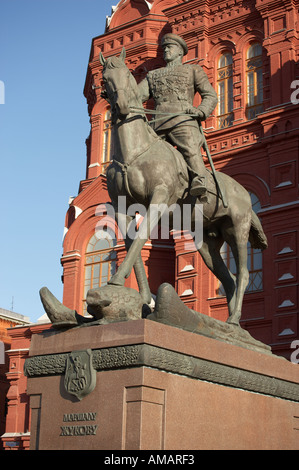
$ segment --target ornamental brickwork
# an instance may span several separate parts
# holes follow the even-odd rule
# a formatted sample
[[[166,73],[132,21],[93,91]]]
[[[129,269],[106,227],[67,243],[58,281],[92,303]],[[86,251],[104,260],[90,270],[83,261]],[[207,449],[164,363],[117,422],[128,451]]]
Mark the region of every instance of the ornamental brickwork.
[[[299,337],[298,325],[299,243],[298,151],[299,147],[299,108],[296,91],[299,87],[298,0],[121,0],[113,10],[104,33],[93,39],[84,90],[90,118],[90,133],[86,140],[86,173],[81,182],[78,195],[70,201],[66,216],[64,246],[62,259],[64,290],[63,304],[83,314],[86,288],[93,287],[121,263],[125,255],[124,241],[119,236],[110,247],[108,238],[98,245],[91,241],[97,226],[104,221],[107,230],[113,226],[113,219],[101,205],[109,201],[106,183],[105,170],[113,155],[109,106],[101,96],[103,86],[99,52],[106,57],[120,54],[122,47],[126,49],[126,63],[138,82],[150,71],[164,66],[160,41],[165,33],[172,32],[183,37],[190,49],[184,63],[201,65],[219,96],[219,105],[203,125],[216,170],[226,173],[243,185],[250,193],[268,239],[269,248],[261,254],[249,250],[250,285],[244,301],[242,325],[255,338],[270,345],[274,353],[290,359],[292,342]],[[225,321],[228,315],[226,301],[217,280],[203,263],[198,253],[187,246],[184,240],[162,239],[146,243],[142,254],[153,295],[162,281],[171,283],[187,306],[200,312]],[[7,427],[15,432],[24,432],[27,408],[23,409],[23,421],[17,423],[16,414],[21,408],[19,397],[25,389],[23,373],[19,369],[19,375],[9,375],[10,387]],[[11,331],[12,350],[21,348],[20,338]],[[127,286],[137,288],[133,273],[127,281]],[[231,263],[229,252],[222,252],[228,264]],[[24,329],[24,340],[27,348],[30,340]],[[197,96],[193,105],[198,106],[201,100]],[[104,255],[109,252],[109,267]],[[153,105],[150,100],[146,106],[151,109]]]
[[[8,417],[8,404],[14,390],[13,383],[10,379],[8,372],[10,366],[13,370],[16,366],[16,362],[10,360],[12,353],[12,338],[9,332],[9,329],[13,329],[17,330],[17,327],[24,325],[29,324],[29,318],[9,310],[0,308],[0,436],[4,434]],[[2,441],[0,439],[0,449],[3,449]],[[17,355],[22,353],[18,350]],[[25,401],[27,404],[27,396]],[[21,370],[21,375],[24,373]]]
[[[94,202],[93,208],[105,199],[106,194],[94,189],[96,184],[106,190],[104,172],[107,164],[102,161],[104,132],[103,123],[109,104],[100,96],[103,88],[99,52],[106,57],[120,54],[122,47],[126,47],[128,67],[138,82],[150,71],[164,66],[160,42],[163,35],[170,31],[183,37],[187,43],[189,51],[184,60],[186,64],[201,64],[228,113],[223,116],[220,112],[221,102],[204,124],[206,136],[216,169],[225,172],[245,186],[258,202],[258,212],[269,241],[269,248],[260,256],[259,267],[252,252],[251,290],[245,295],[242,324],[256,338],[270,344],[275,352],[290,357],[290,343],[298,337],[298,231],[298,105],[291,102],[292,86],[298,77],[298,2],[273,0],[223,1],[192,0],[188,2],[177,0],[149,1],[120,1],[107,22],[105,33],[93,39],[84,93],[87,99],[91,122],[91,131],[87,141],[87,160],[86,179],[81,182],[86,203]],[[159,245],[159,262],[168,265],[168,279],[173,280],[177,291],[187,306],[224,321],[227,317],[226,299],[220,294],[218,282],[205,266],[197,252],[186,251],[183,239],[167,244],[164,239],[165,250]],[[76,265],[79,273],[73,272],[71,283],[76,285],[77,299],[65,286],[65,300],[69,306],[78,308],[82,294],[83,262],[78,256]],[[149,277],[151,288],[160,272],[152,260],[155,247],[153,242],[143,253],[143,259],[153,275]],[[76,237],[75,221],[66,235],[64,256],[68,256],[68,243]],[[227,68],[218,66],[223,55],[231,58]],[[124,256],[123,244],[118,249],[119,262]],[[226,87],[227,96],[221,96],[221,80]],[[77,252],[82,256],[83,242],[77,244]],[[81,213],[81,225],[86,210],[78,204]],[[72,203],[69,212],[80,198],[80,194]],[[128,285],[135,286],[135,279],[130,279]],[[197,95],[194,105],[201,102]]]

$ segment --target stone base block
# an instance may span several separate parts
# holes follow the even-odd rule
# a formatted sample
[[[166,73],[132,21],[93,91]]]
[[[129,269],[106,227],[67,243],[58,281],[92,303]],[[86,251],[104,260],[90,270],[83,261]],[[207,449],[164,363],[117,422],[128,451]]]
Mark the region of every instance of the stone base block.
[[[45,450],[77,449],[82,450],[165,450],[236,449],[299,449],[299,366],[277,357],[246,349],[148,320],[134,321],[60,331],[50,330],[32,337],[30,355],[25,364],[31,408],[31,429],[30,448]]]

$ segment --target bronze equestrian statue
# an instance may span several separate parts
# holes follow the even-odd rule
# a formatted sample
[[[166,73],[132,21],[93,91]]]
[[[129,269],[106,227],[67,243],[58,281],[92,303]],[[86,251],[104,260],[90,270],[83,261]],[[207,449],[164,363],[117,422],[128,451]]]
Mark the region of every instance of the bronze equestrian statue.
[[[141,264],[141,249],[150,235],[151,206],[159,204],[169,207],[173,204],[189,204],[194,208],[197,203],[203,202],[203,242],[198,250],[207,266],[221,282],[225,290],[228,304],[229,314],[228,322],[238,324],[241,316],[243,298],[249,279],[247,264],[247,241],[251,242],[252,247],[263,249],[267,247],[267,240],[259,220],[252,208],[249,194],[244,187],[227,175],[217,172],[217,178],[225,195],[228,207],[224,207],[213,176],[205,167],[203,176],[205,177],[208,200],[204,202],[190,194],[190,189],[188,167],[180,152],[154,132],[146,120],[142,111],[142,99],[138,85],[125,64],[125,49],[119,57],[110,57],[106,60],[101,53],[100,58],[103,68],[103,78],[108,100],[111,106],[115,133],[114,152],[113,161],[107,169],[107,182],[109,195],[114,206],[118,220],[128,216],[117,212],[118,196],[126,196],[127,207],[137,202],[145,206],[148,211],[145,223],[141,224],[140,235],[131,243],[126,258],[108,284],[123,286],[133,267],[140,283],[146,283]],[[237,265],[237,273],[236,277],[229,271],[220,254],[220,249],[225,241],[231,248]],[[152,217],[158,217],[155,213]]]
[[[182,65],[182,57],[187,51],[186,43],[176,35],[168,34],[162,40],[167,67],[153,71],[138,85],[125,63],[126,52],[124,47],[119,57],[110,57],[106,60],[100,52],[106,98],[111,106],[114,137],[114,151],[113,160],[107,169],[107,186],[118,224],[125,232],[133,217],[128,216],[127,209],[138,202],[147,211],[136,238],[125,237],[127,255],[115,274],[106,286],[90,290],[87,295],[88,311],[93,315],[93,319],[88,319],[65,307],[55,298],[47,288],[42,288],[40,292],[44,307],[55,328],[92,325],[95,318],[97,324],[113,321],[121,321],[140,318],[142,305],[151,303],[151,294],[140,253],[150,234],[153,224],[160,224],[163,213],[152,210],[157,204],[165,210],[174,205],[191,208],[192,224],[190,228],[194,233],[199,204],[203,211],[203,239],[196,247],[208,267],[223,285],[226,294],[229,312],[228,325],[186,308],[170,284],[162,284],[158,290],[155,309],[147,318],[180,327],[196,333],[229,341],[256,343],[247,332],[239,328],[244,294],[249,280],[247,265],[247,246],[248,240],[253,248],[263,249],[267,248],[267,239],[257,215],[253,211],[249,194],[244,187],[226,174],[205,169],[200,148],[205,140],[197,120],[205,120],[216,106],[216,94],[202,69],[197,65]],[[237,269],[236,277],[230,272],[219,253],[224,242],[228,243],[232,251]],[[123,286],[133,267],[138,281],[139,293]],[[142,103],[151,96],[155,99],[155,111],[145,110]],[[194,108],[192,103],[195,92],[201,93],[202,101],[198,108]],[[153,129],[146,118],[146,112],[158,116]],[[119,196],[124,196],[126,203],[125,211],[119,204]]]

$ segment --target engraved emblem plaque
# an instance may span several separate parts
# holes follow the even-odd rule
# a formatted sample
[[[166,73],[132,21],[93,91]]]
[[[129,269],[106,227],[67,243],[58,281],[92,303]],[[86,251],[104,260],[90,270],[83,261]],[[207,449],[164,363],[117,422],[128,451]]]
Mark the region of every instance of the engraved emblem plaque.
[[[94,390],[96,383],[96,371],[93,366],[92,361],[92,352],[89,348],[88,350],[76,351],[71,352],[68,356],[66,366],[64,383],[66,391],[70,394],[75,395],[80,401]]]

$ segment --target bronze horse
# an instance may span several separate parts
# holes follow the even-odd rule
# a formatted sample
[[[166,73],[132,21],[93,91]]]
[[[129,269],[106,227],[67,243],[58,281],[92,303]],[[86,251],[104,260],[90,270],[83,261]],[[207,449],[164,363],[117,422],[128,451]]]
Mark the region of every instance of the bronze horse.
[[[225,196],[228,208],[224,206],[217,190],[217,186],[211,173],[207,170],[208,201],[197,200],[188,194],[189,181],[187,165],[179,152],[169,144],[158,137],[148,123],[144,113],[135,109],[143,108],[136,81],[125,64],[125,48],[119,57],[110,57],[106,60],[100,53],[100,61],[103,66],[103,78],[107,100],[111,106],[114,137],[114,152],[113,161],[107,169],[107,178],[108,192],[115,209],[117,222],[121,224],[130,222],[130,218],[125,214],[118,211],[118,196],[125,196],[127,207],[138,202],[147,208],[147,216],[140,228],[140,235],[133,240],[126,239],[128,252],[123,262],[108,284],[123,286],[134,267],[140,291],[145,302],[149,304],[150,292],[141,257],[141,249],[150,236],[151,226],[149,222],[156,218],[155,222],[159,223],[159,214],[153,214],[152,205],[162,205],[169,207],[173,204],[191,204],[193,221],[196,214],[195,208],[197,203],[203,204],[203,240],[198,250],[206,264],[223,285],[227,298],[229,313],[228,322],[238,325],[241,316],[244,293],[249,281],[249,275],[247,267],[247,245],[248,239],[253,248],[266,249],[267,240],[258,217],[253,211],[249,194],[246,189],[229,176],[217,172],[217,179]],[[236,263],[237,271],[236,277],[229,271],[220,254],[220,249],[225,241],[230,246]]]

